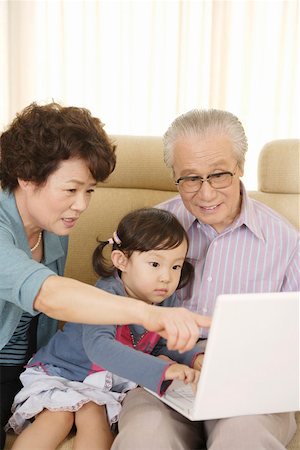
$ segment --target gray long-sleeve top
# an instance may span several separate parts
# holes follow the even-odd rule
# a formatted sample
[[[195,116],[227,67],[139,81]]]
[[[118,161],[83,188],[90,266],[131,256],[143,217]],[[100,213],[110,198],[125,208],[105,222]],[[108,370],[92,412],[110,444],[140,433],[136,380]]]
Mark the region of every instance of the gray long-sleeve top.
[[[51,364],[61,368],[61,376],[74,381],[83,381],[87,375],[100,370],[106,370],[144,386],[162,395],[170,383],[164,380],[164,373],[171,363],[156,357],[160,355],[165,355],[177,362],[191,366],[199,352],[199,347],[195,346],[192,350],[184,353],[168,350],[165,340],[161,338],[155,333],[146,331],[142,326],[132,324],[127,326],[90,325],[67,323],[62,331],[58,331],[47,346],[38,351],[31,361],[29,365]],[[127,296],[120,278],[116,276],[99,280],[95,286],[118,295]],[[175,293],[160,305],[170,307],[179,305]]]

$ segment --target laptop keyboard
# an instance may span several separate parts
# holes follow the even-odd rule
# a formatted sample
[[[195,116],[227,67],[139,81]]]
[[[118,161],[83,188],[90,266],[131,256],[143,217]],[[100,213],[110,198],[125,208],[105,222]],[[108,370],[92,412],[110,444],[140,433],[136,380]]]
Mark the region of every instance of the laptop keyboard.
[[[165,394],[165,398],[173,402],[178,405],[183,405],[183,401],[185,405],[189,406],[194,402],[195,398],[195,394],[192,389],[190,384],[178,383],[177,386],[175,382],[170,386]],[[173,386],[174,383],[174,388]]]

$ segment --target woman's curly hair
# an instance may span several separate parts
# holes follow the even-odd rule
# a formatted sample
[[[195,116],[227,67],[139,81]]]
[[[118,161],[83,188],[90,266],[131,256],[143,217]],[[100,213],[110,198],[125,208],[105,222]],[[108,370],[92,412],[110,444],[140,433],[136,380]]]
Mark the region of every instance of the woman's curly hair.
[[[85,160],[93,177],[97,181],[104,181],[114,170],[116,162],[115,147],[110,141],[100,120],[92,116],[88,109],[76,107],[64,107],[54,102],[46,105],[40,106],[35,103],[31,104],[18,114],[6,131],[1,134],[0,141],[0,179],[2,188],[12,191],[18,186],[18,179],[35,182],[39,186],[46,182],[49,175],[56,171],[62,161],[72,158],[79,158]]]

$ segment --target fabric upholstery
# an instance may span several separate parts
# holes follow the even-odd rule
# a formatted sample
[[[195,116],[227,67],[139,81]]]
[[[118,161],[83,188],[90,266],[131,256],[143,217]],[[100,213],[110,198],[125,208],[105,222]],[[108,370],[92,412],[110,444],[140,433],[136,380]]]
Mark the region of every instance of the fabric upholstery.
[[[130,188],[147,189],[169,191],[177,191],[172,178],[172,171],[165,166],[163,159],[163,143],[161,137],[151,136],[111,136],[113,141],[117,146],[117,162],[116,169],[105,184],[110,187],[119,188]]]
[[[299,194],[289,194],[273,193],[269,193],[258,191],[249,191],[250,196],[266,204],[270,207],[275,210],[292,223],[296,228],[300,228],[299,217],[299,211],[300,207],[299,198]]]
[[[300,193],[300,182],[299,171],[300,163],[299,158],[300,140],[296,139],[288,139],[284,140],[278,140],[267,143],[263,148],[260,154],[258,165],[258,190],[267,193],[298,194]]]
[[[82,216],[70,237],[70,244],[66,270],[67,276],[92,284],[96,282],[97,276],[93,272],[91,262],[91,255],[97,243],[97,237],[102,240],[106,240],[111,237],[121,217],[130,210],[140,207],[152,206],[177,194],[171,171],[166,168],[163,161],[163,146],[161,137],[133,136],[111,136],[117,146],[117,165],[114,172],[107,182],[98,184],[92,197],[91,203],[88,209]],[[297,227],[299,227],[299,146],[300,140],[282,140],[271,142],[265,145],[260,155],[258,171],[259,183],[258,191],[249,192],[251,196],[265,203],[283,215]],[[300,413],[297,414],[298,431],[287,450],[300,450]],[[58,450],[68,450],[72,448],[72,439],[68,439],[60,446]],[[11,434],[5,448],[9,449],[14,438]]]

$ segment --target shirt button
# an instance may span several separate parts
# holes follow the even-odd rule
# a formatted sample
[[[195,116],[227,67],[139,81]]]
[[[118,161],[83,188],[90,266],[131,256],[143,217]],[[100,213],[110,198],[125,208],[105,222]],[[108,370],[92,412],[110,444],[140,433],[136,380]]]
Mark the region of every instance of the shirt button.
[[[212,277],[210,275],[207,279],[207,281],[211,282],[212,281]]]
[[[208,310],[205,306],[202,310],[203,313],[207,313]]]
[[[214,245],[215,248],[217,246],[217,242],[214,242],[213,246]]]

